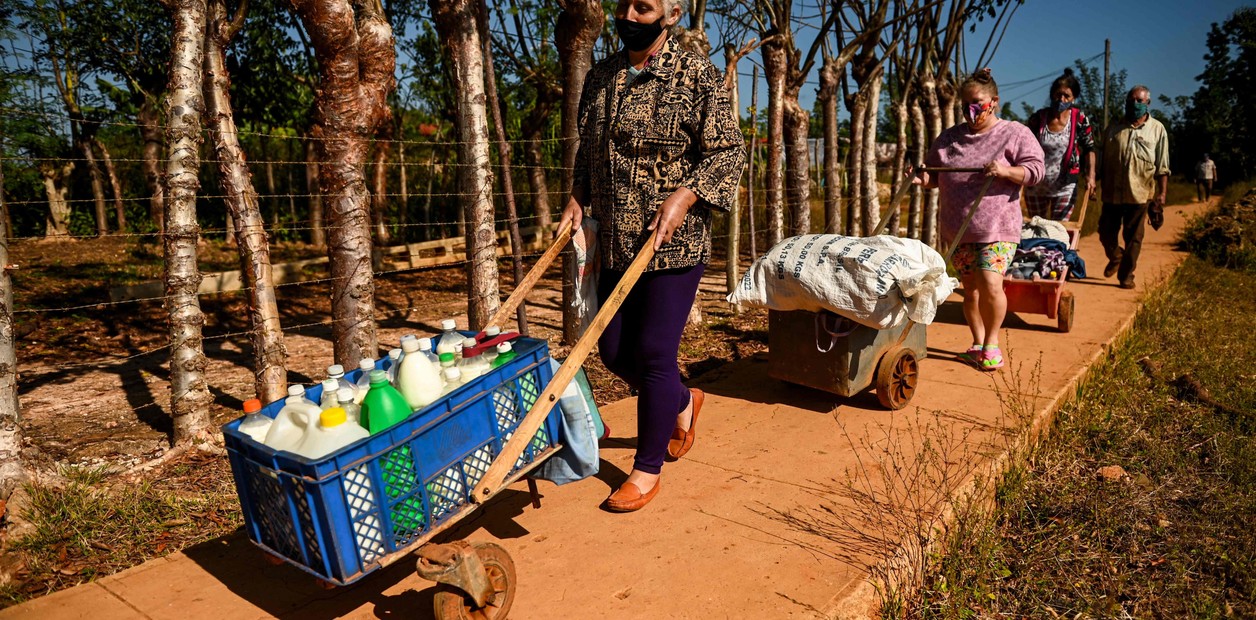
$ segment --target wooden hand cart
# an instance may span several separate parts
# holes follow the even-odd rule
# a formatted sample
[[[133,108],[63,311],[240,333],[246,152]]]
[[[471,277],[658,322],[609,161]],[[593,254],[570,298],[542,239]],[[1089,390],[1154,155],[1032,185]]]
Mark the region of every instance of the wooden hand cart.
[[[1066,333],[1071,331],[1075,318],[1075,299],[1072,292],[1065,290],[1069,269],[1067,265],[1054,280],[1050,278],[1026,280],[1005,277],[1003,283],[1008,312],[1042,314],[1057,321],[1057,330]],[[1083,190],[1081,205],[1075,227],[1066,222],[1065,227],[1069,238],[1068,249],[1077,251],[1088,205],[1089,190]]]
[[[657,231],[651,235],[614,290],[558,370],[552,372],[545,342],[526,338],[516,339],[518,357],[408,417],[394,427],[316,460],[305,459],[286,452],[276,452],[238,431],[239,419],[222,427],[249,538],[277,561],[289,563],[313,575],[328,587],[352,583],[417,551],[417,574],[439,583],[434,610],[440,620],[471,618],[502,619],[508,614],[515,595],[515,565],[504,548],[492,543],[428,543],[514,482],[526,476],[560,448],[556,402],[653,256]],[[559,231],[554,242],[487,324],[502,326],[572,237],[569,224]],[[277,401],[262,410],[273,417],[284,404]],[[313,386],[306,394],[318,402],[322,386]]]

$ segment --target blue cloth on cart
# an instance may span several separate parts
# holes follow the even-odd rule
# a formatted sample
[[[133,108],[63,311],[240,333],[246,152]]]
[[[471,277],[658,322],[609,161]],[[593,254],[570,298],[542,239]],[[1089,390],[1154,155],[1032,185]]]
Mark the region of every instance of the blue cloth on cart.
[[[1060,251],[1063,255],[1065,263],[1069,266],[1069,279],[1079,279],[1087,277],[1085,262],[1076,251],[1071,249],[1065,244],[1057,240],[1042,238],[1033,238],[1029,239],[1022,239],[1017,250],[1030,250],[1035,248],[1052,249]]]
[[[583,479],[598,473],[600,460],[598,443],[604,428],[582,367],[557,401],[561,412],[559,429],[562,448],[535,470],[533,476],[560,485]],[[553,372],[557,373],[560,363],[551,357],[550,361]]]

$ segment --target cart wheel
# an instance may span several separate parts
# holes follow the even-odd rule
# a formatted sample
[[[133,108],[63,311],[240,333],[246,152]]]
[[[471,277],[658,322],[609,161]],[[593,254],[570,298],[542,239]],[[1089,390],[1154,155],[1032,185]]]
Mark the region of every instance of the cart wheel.
[[[500,620],[506,618],[510,610],[515,594],[515,568],[512,560],[505,549],[494,543],[474,543],[476,553],[483,564],[494,593],[484,608],[476,608],[473,600],[458,588],[445,584],[439,584],[434,600],[434,609],[437,620]]]
[[[918,364],[916,356],[910,349],[901,346],[890,350],[881,359],[877,369],[874,386],[879,402],[888,409],[893,410],[901,409],[909,403],[914,394],[918,378]]]
[[[1057,314],[1058,330],[1061,332],[1067,333],[1071,331],[1074,322],[1075,312],[1075,297],[1071,291],[1064,291],[1061,295],[1058,306]]]

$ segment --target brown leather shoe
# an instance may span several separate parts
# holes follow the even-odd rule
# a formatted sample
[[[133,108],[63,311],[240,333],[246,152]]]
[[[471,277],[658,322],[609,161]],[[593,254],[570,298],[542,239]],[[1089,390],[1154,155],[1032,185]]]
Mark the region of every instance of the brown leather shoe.
[[[605,504],[608,509],[614,512],[631,512],[641,509],[647,504],[658,494],[662,481],[657,479],[654,486],[648,493],[642,494],[639,487],[635,483],[626,482],[606,499]]]
[[[700,389],[690,388],[693,409],[689,430],[683,430],[678,427],[674,428],[671,438],[668,443],[667,450],[669,456],[673,459],[678,459],[682,457],[691,449],[695,439],[696,429],[699,413],[703,405],[705,396],[704,392]]]

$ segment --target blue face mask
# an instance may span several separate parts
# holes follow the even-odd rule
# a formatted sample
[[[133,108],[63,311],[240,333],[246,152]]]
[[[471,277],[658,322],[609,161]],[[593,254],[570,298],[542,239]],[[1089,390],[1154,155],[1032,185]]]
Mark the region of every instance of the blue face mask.
[[[1149,104],[1144,102],[1132,100],[1126,100],[1125,116],[1128,121],[1135,121],[1147,115],[1149,111]]]
[[[1062,113],[1067,110],[1071,109],[1073,106],[1073,102],[1066,102],[1062,100],[1053,100],[1052,102],[1051,109],[1054,113],[1058,114]]]

